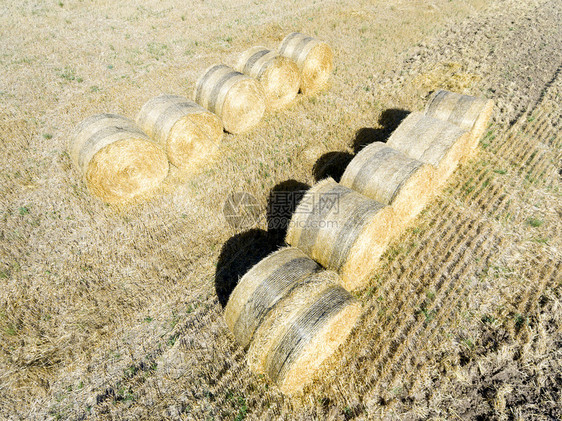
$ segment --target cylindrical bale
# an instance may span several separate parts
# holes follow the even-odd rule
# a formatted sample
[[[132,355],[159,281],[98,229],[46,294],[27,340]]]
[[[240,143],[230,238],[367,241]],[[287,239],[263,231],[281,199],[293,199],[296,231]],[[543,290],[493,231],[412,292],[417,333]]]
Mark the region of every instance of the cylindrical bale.
[[[266,108],[265,95],[260,82],[225,65],[215,65],[208,68],[197,82],[194,95],[196,102],[220,117],[226,130],[231,133],[242,133],[257,125],[263,116]]]
[[[300,249],[327,269],[335,270],[341,277],[344,288],[351,290],[364,287],[369,280],[369,276],[394,233],[395,229],[394,213],[391,207],[366,197],[328,178],[321,181],[309,189],[297,207],[290,222],[286,238],[287,243]]]
[[[276,383],[283,393],[292,394],[299,392],[312,378],[324,361],[333,354],[346,339],[354,326],[361,312],[360,303],[348,292],[337,284],[337,275],[330,271],[322,271],[309,276],[308,282],[301,282],[286,298],[279,302],[256,331],[248,352],[248,364],[254,372],[265,375],[272,381]]]
[[[300,87],[300,72],[298,67],[294,61],[264,47],[257,46],[249,49],[241,55],[235,69],[240,72],[257,79],[261,83],[264,90],[267,106],[273,110],[282,108],[289,104],[297,95]]]
[[[328,44],[319,40],[300,33],[295,32],[286,36],[280,45],[279,52],[281,55],[289,58],[295,62],[301,71],[301,91],[305,94],[313,94],[325,88],[329,79],[333,66],[333,53]]]
[[[452,123],[431,117],[419,112],[415,112],[406,117],[392,134],[387,142],[388,146],[400,151],[410,157],[432,165],[436,168],[435,181],[436,186],[439,187],[443,185],[456,168],[461,158],[466,154],[470,136],[469,132]]]
[[[132,121],[122,116],[113,114],[100,114],[89,117],[78,124],[72,137],[69,146],[70,155],[76,166],[82,174],[91,192],[106,202],[111,203],[123,202],[150,191],[163,181],[169,171],[169,164],[164,151],[154,142]]]
[[[383,204],[390,205],[394,208],[396,219],[396,224],[406,226],[423,208],[435,189],[434,180],[435,171],[433,166],[409,157],[397,150],[392,148],[381,142],[374,142],[363,149],[357,154],[347,167],[339,183],[345,186]]]
[[[196,103],[184,97],[175,95],[162,94],[151,99],[144,104],[137,116],[136,120],[141,129],[164,148],[171,163],[180,169],[191,169],[208,160],[211,155],[216,152],[223,134],[222,123],[218,117]]]
[[[494,101],[484,98],[460,94],[438,89],[432,96],[427,104],[425,112],[428,116],[451,122],[457,125],[462,129],[470,132],[470,139],[468,143],[467,157],[471,156],[475,151],[479,141],[485,130],[493,112]]]
[[[236,339],[245,348],[251,341],[255,331],[261,324],[271,309],[305,279],[320,270],[320,266],[301,251],[295,248],[289,247],[274,252],[251,268],[240,280],[233,291],[225,308],[225,319],[228,326],[233,333]]]

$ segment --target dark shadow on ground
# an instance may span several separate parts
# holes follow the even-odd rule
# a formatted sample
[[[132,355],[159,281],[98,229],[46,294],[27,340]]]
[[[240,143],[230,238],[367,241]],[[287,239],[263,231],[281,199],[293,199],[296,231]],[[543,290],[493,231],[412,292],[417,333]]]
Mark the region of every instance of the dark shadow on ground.
[[[357,131],[352,142],[352,147],[355,154],[368,145],[375,142],[386,142],[392,133],[411,112],[403,109],[388,109],[383,111],[379,119],[379,124],[382,128],[362,128]],[[339,182],[347,167],[354,157],[352,153],[337,151],[332,151],[321,156],[315,163],[313,167],[313,175],[316,181],[330,177]]]
[[[310,186],[304,183],[299,182],[295,180],[288,180],[278,184],[271,189],[268,200],[267,211],[268,232],[279,242],[283,243],[292,216],[296,208]]]
[[[234,235],[223,245],[217,265],[215,277],[215,290],[220,303],[223,307],[227,304],[229,297],[240,279],[256,264],[268,255],[284,245],[284,241],[291,217],[298,204],[310,186],[295,180],[288,180],[278,184],[271,189],[268,200],[267,213],[268,231],[256,228]]]
[[[220,304],[224,307],[227,303],[231,293],[236,286],[240,278],[253,266],[280,246],[275,240],[271,234],[261,229],[251,229],[251,230],[235,235],[228,240],[223,246],[218,260],[215,278],[215,288]]]
[[[335,152],[329,152],[321,156],[315,163],[313,167],[313,175],[316,181],[318,181],[329,177],[333,178],[337,182],[339,182],[348,165],[354,157],[351,153],[345,152]]]
[[[358,153],[361,149],[369,144],[376,142],[386,142],[392,133],[411,112],[403,109],[388,109],[383,111],[379,119],[379,124],[382,128],[362,128],[357,131],[352,145],[354,153]]]

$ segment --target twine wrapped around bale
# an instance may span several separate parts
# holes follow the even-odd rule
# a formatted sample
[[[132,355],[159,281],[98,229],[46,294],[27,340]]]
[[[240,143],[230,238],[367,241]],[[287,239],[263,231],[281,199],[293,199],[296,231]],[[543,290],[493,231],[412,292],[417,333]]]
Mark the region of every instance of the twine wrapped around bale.
[[[335,270],[341,277],[344,288],[351,290],[364,287],[369,280],[369,276],[394,233],[395,229],[393,208],[368,198],[328,178],[321,181],[309,189],[297,207],[290,222],[286,238],[287,243],[300,249],[327,269]]]
[[[236,339],[245,348],[251,341],[255,331],[260,325],[271,309],[305,279],[321,269],[319,265],[308,257],[301,251],[295,248],[288,247],[274,252],[254,266],[242,277],[233,291],[225,308],[225,319],[228,326],[233,333]]]
[[[436,169],[435,180],[436,187],[442,186],[457,167],[460,160],[465,154],[467,150],[470,134],[455,124],[428,116],[419,112],[415,112],[406,117],[392,134],[386,144],[390,147],[400,151],[411,158],[433,165]]]
[[[494,101],[479,97],[464,95],[443,90],[438,90],[432,96],[426,107],[425,111],[426,115],[456,124],[462,129],[470,132],[470,138],[468,142],[465,159],[471,156],[475,151],[479,141],[485,130],[493,112]]]
[[[314,374],[325,360],[332,355],[348,336],[360,315],[361,307],[357,300],[348,292],[334,282],[338,282],[336,273],[329,271],[322,271],[309,276],[305,282],[301,282],[286,298],[279,302],[256,331],[248,352],[248,364],[255,373],[265,374],[272,381],[276,383],[283,393],[292,394],[299,392],[305,385],[311,381]]]
[[[243,133],[258,124],[264,114],[266,107],[264,91],[259,81],[243,74],[225,65],[215,65],[208,68],[197,82],[194,95],[196,102],[220,117],[226,130],[231,133]]]
[[[137,116],[136,120],[141,129],[165,149],[171,163],[180,169],[193,169],[210,158],[217,150],[223,134],[222,122],[217,116],[190,100],[181,96],[162,94],[151,99],[144,104]]]
[[[267,104],[270,109],[281,109],[290,103],[297,96],[300,86],[300,72],[295,62],[287,58],[280,55],[276,52],[260,46],[248,49],[241,55],[235,69],[240,72],[257,79],[262,84],[264,91]]]
[[[78,124],[72,137],[69,146],[70,155],[74,163],[82,174],[90,191],[106,202],[111,203],[123,202],[149,192],[162,182],[169,170],[169,164],[164,151],[154,142],[132,121],[122,116],[113,114],[100,114],[89,117]]]
[[[357,154],[347,167],[339,183],[347,187],[383,204],[391,205],[395,211],[397,226],[399,222],[405,226],[410,221],[421,211],[434,191],[434,179],[435,169],[429,164],[425,164],[415,159],[410,158],[401,152],[392,148],[381,142],[374,142],[363,149]]]
[[[278,50],[281,55],[291,59],[296,63],[301,72],[301,92],[308,95],[313,94],[325,88],[329,79],[333,66],[333,53],[328,44],[319,40],[300,33],[295,32],[286,36],[280,45]]]

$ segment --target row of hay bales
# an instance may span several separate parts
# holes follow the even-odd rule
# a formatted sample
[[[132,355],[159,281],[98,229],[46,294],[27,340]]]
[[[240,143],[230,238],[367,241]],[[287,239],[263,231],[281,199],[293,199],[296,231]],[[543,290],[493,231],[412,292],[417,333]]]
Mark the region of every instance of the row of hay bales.
[[[429,199],[439,191],[460,162],[473,154],[491,115],[494,102],[478,98],[439,90],[430,100],[424,113],[411,113],[392,134],[386,143],[376,142],[361,150],[349,164],[340,182],[328,178],[315,184],[304,196],[293,214],[286,237],[288,246],[266,257],[241,278],[228,301],[225,311],[226,322],[238,342],[249,350],[247,357],[250,368],[257,373],[264,374],[284,392],[290,394],[300,391],[311,379],[320,366],[346,339],[360,315],[360,304],[349,292],[365,287],[389,241],[401,233],[423,208]]]
[[[98,114],[85,119],[76,128],[69,145],[70,155],[92,193],[108,203],[120,203],[150,192],[164,180],[169,170],[168,162],[183,170],[194,170],[207,162],[218,149],[224,130],[236,134],[246,132],[258,124],[267,109],[276,110],[283,108],[295,99],[299,91],[311,96],[326,87],[333,65],[333,52],[327,44],[317,39],[298,33],[290,33],[281,43],[277,51],[255,46],[241,54],[234,68],[220,64],[209,67],[197,81],[193,100],[177,95],[162,94],[151,99],[143,105],[134,122],[123,116],[112,114]]]

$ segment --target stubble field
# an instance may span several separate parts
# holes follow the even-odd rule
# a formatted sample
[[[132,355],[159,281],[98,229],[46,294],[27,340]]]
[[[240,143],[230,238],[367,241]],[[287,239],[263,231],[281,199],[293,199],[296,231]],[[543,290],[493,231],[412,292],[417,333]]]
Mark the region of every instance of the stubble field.
[[[187,4],[169,0],[119,3],[103,1],[22,2],[0,6],[0,386],[0,417],[8,419],[541,419],[562,419],[562,74],[562,4],[556,0],[447,1],[443,0],[341,1],[212,2]],[[282,234],[267,228],[267,204],[276,191],[307,187],[323,176],[341,174],[342,165],[366,143],[385,139],[407,112],[421,110],[430,92],[439,88],[492,98],[497,102],[491,125],[482,139],[478,155],[457,170],[442,194],[431,202],[406,233],[391,244],[367,289],[356,294],[363,301],[363,314],[347,342],[325,365],[303,395],[289,398],[248,370],[244,352],[234,341],[222,318],[225,291],[250,264],[282,243]],[[133,118],[144,101],[162,92],[191,96],[196,79],[212,63],[234,64],[239,53],[254,45],[276,46],[286,34],[296,30],[324,39],[335,49],[335,70],[328,90],[314,97],[300,97],[287,109],[267,114],[259,126],[244,135],[225,135],[218,157],[194,176],[173,169],[164,186],[148,200],[120,208],[106,205],[89,195],[65,149],[74,124],[96,112],[117,112]],[[231,192],[248,192],[260,202],[262,218],[251,229],[235,230],[225,221],[221,208]]]

